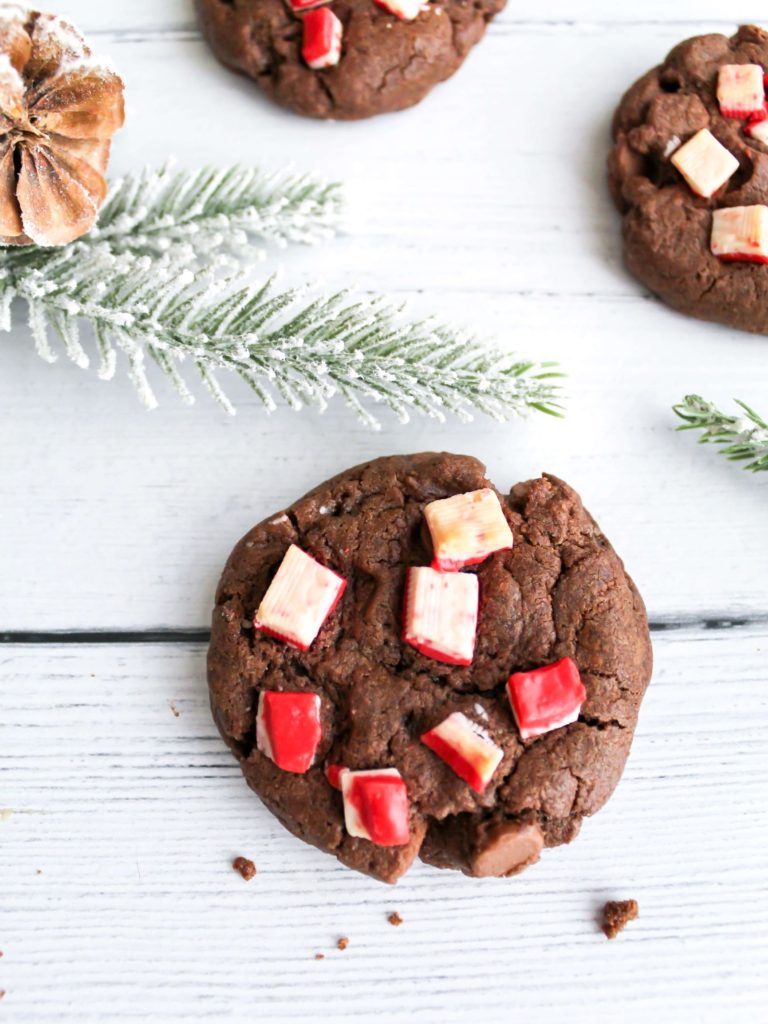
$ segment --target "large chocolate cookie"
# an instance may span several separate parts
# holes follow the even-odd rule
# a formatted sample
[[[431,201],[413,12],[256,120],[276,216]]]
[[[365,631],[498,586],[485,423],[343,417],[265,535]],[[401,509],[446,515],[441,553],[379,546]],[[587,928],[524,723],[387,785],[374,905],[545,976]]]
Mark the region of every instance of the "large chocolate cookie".
[[[754,26],[742,26],[732,39],[716,33],[695,37],[676,46],[661,64],[640,78],[623,97],[613,120],[614,147],[609,158],[609,178],[614,199],[623,215],[624,257],[629,270],[667,304],[687,314],[761,333],[768,332],[768,209],[768,151],[766,126],[758,127],[764,115],[762,73],[768,70],[768,33]],[[756,98],[741,95],[734,110],[724,94],[722,76],[733,78],[731,66],[754,65],[753,69],[739,69],[757,80]],[[750,88],[745,80],[736,84],[736,93],[747,94]],[[684,152],[685,144],[704,129],[696,144]],[[724,209],[747,208],[723,216]],[[676,165],[687,169],[687,179]],[[724,87],[733,92],[734,81]]]
[[[416,858],[475,876],[512,874],[536,860],[542,847],[569,842],[578,832],[583,817],[598,811],[616,786],[629,751],[640,703],[651,672],[651,648],[643,603],[616,554],[571,487],[550,475],[515,486],[508,497],[496,496],[480,462],[467,456],[429,453],[378,459],[334,477],[285,510],[253,528],[235,547],[218,586],[209,655],[209,683],[214,718],[253,790],[291,832],[357,870],[394,882]],[[423,509],[434,500],[484,489],[513,545],[456,574],[436,573],[434,577],[477,574],[480,596],[476,643],[471,665],[446,664],[402,640],[406,568],[429,565],[434,553]],[[254,617],[291,544],[298,547],[348,582],[345,591],[308,650],[303,652],[254,628]],[[398,845],[382,846],[345,830],[344,800],[327,768],[341,765],[354,771],[398,768],[407,789],[405,834]],[[523,740],[504,688],[509,676],[571,658],[587,694],[576,722]],[[319,737],[313,762],[284,771],[266,754],[256,723],[260,695],[278,690],[319,697]],[[478,794],[422,736],[458,711],[474,724],[471,739],[497,750],[487,787]],[[326,574],[334,589],[338,577]]]
[[[405,108],[418,103],[435,85],[451,76],[461,65],[471,48],[481,39],[491,18],[502,9],[507,0],[439,0],[427,3],[414,20],[402,21],[370,0],[335,0],[330,9],[342,24],[342,55],[335,66],[319,70],[310,69],[302,55],[302,15],[292,12],[289,0],[196,0],[202,28],[215,54],[224,64],[253,78],[268,96],[297,113],[318,118],[357,119]]]

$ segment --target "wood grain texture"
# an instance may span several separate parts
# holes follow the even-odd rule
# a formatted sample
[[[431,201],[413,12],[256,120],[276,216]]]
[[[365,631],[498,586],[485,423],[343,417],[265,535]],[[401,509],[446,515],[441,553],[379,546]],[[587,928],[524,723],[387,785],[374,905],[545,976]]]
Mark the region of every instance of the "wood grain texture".
[[[160,164],[172,150],[184,164],[238,159],[277,168],[288,162],[345,182],[349,199],[349,234],[329,247],[269,255],[291,281],[320,276],[329,288],[351,284],[409,300],[412,316],[437,313],[534,358],[559,359],[568,373],[568,418],[563,424],[538,417],[501,427],[482,419],[469,427],[422,422],[372,435],[345,412],[265,415],[235,383],[241,414],[232,422],[204,394],[190,411],[158,380],[162,409],[148,415],[138,404],[125,377],[106,385],[63,361],[51,368],[39,363],[21,326],[0,345],[0,404],[4,421],[0,476],[6,483],[0,514],[5,545],[0,583],[0,629],[198,627],[206,625],[215,581],[229,548],[246,529],[329,475],[378,454],[432,448],[467,452],[483,458],[500,487],[548,470],[562,476],[579,490],[637,579],[653,617],[733,614],[768,608],[768,584],[761,560],[744,554],[759,550],[764,538],[766,481],[748,477],[676,432],[670,405],[691,390],[728,404],[734,394],[756,403],[768,390],[768,341],[675,315],[646,296],[621,268],[618,220],[606,194],[604,175],[610,113],[623,88],[673,43],[680,28],[611,25],[596,31],[581,24],[494,29],[460,73],[413,111],[360,124],[311,123],[286,114],[260,98],[251,83],[220,68],[200,41],[160,34],[140,41],[117,35],[111,51],[128,85],[128,122],[115,144],[115,174],[145,162]],[[534,104],[520,101],[544,65],[547,92]],[[116,25],[131,5],[113,4]],[[100,18],[102,7],[83,5]]]
[[[0,722],[0,804],[13,812],[0,823],[0,860],[3,877],[0,984],[7,992],[2,1008],[13,1022],[137,1020],[385,1021],[398,1020],[572,1020],[759,1020],[765,1008],[768,898],[763,864],[768,801],[767,704],[764,683],[768,628],[663,634],[655,642],[657,666],[627,770],[617,793],[571,847],[546,852],[538,866],[514,880],[474,881],[418,865],[394,888],[353,874],[285,833],[249,791],[212,725],[207,704],[202,646],[2,648],[3,712]],[[605,898],[638,898],[641,915],[616,942],[608,943],[596,927],[596,914]],[[255,860],[259,875],[247,885],[229,866],[240,853]],[[394,909],[405,919],[398,929],[385,920]],[[334,948],[342,934],[351,940],[343,954]]]
[[[752,478],[675,431],[669,405],[693,389],[727,405],[733,395],[768,405],[768,340],[684,319],[655,303],[621,268],[619,227],[603,183],[610,115],[622,91],[682,37],[765,17],[758,5],[714,0],[646,0],[642,5],[590,0],[509,5],[462,71],[413,111],[356,125],[310,123],[283,113],[214,61],[196,31],[191,0],[69,0],[66,11],[117,63],[127,83],[128,122],[114,144],[114,175],[175,155],[183,165],[241,160],[276,169],[288,163],[344,182],[348,197],[348,233],[324,249],[266,254],[291,282],[306,277],[408,300],[413,316],[436,312],[533,357],[560,359],[570,375],[568,419],[561,423],[537,417],[505,426],[416,423],[370,435],[346,412],[265,415],[235,386],[241,413],[230,421],[205,397],[188,410],[159,382],[160,410],[144,413],[124,378],[106,385],[62,360],[48,368],[36,358],[23,325],[0,341],[0,641],[15,631],[35,633],[36,645],[0,644],[0,812],[0,902],[0,1023],[151,1021],[401,1021],[708,1022],[763,1020],[768,994],[768,893],[764,864],[768,833],[766,479]],[[572,847],[548,852],[537,867],[515,881],[470,881],[418,865],[394,890],[352,874],[286,834],[249,792],[211,724],[204,679],[204,647],[163,628],[204,633],[217,575],[233,542],[252,524],[347,465],[381,454],[426,448],[451,449],[481,456],[501,488],[548,469],[576,486],[635,576],[656,623],[656,669],[625,778],[613,799]],[[605,899],[634,896],[641,917],[613,944],[598,933],[595,916]],[[52,630],[96,632],[99,644],[43,642]],[[260,873],[247,885],[228,865],[240,853],[255,859]],[[145,643],[145,630],[159,630],[164,643]],[[398,929],[385,919],[395,909],[405,918]]]

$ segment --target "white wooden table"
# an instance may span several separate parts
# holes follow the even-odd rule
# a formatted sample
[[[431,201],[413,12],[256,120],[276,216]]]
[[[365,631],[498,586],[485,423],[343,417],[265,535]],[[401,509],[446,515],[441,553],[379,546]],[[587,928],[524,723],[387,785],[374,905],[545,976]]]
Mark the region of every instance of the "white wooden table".
[[[161,409],[146,414],[123,377],[108,385],[63,361],[50,368],[36,358],[24,327],[0,338],[0,878],[0,1021],[395,1021],[743,1021],[767,1020],[768,1008],[768,670],[767,480],[749,476],[675,430],[670,404],[694,390],[727,405],[734,395],[768,408],[768,341],[679,317],[650,299],[625,273],[603,171],[610,114],[622,90],[682,37],[765,15],[758,3],[581,0],[509,5],[460,74],[413,111],[356,125],[309,123],[280,111],[214,62],[198,35],[189,0],[68,0],[66,11],[116,61],[128,85],[128,121],[114,148],[113,174],[176,155],[182,165],[247,161],[278,169],[288,162],[346,183],[351,231],[327,248],[286,253],[285,271],[411,299],[415,314],[437,312],[539,359],[560,359],[570,375],[568,419],[442,426],[423,422],[369,434],[345,411],[265,416],[243,390],[232,421],[202,395],[191,411],[159,382]],[[429,447],[478,454],[500,487],[549,469],[575,484],[616,545],[645,595],[654,630],[656,668],[625,777],[612,801],[572,847],[547,852],[537,867],[515,881],[471,881],[417,865],[394,890],[354,874],[288,836],[248,791],[209,718],[204,670],[205,635],[215,581],[232,542],[250,525],[327,476],[368,456]],[[606,943],[594,921],[603,900],[637,897],[642,913],[617,942]],[[238,853],[257,861],[259,875],[247,885],[228,866]],[[405,919],[398,929],[386,923],[393,909]]]

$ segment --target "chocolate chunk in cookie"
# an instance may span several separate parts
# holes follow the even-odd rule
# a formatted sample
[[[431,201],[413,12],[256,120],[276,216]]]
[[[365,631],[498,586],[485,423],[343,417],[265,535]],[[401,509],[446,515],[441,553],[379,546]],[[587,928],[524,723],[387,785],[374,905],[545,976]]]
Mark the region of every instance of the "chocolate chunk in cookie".
[[[254,791],[290,831],[355,869],[394,882],[416,858],[477,877],[513,875],[537,861],[543,848],[571,841],[584,818],[601,808],[620,778],[651,669],[651,652],[644,606],[621,562],[573,490],[552,475],[518,485],[505,497],[485,478],[483,465],[468,456],[428,454],[382,458],[342,473],[251,530],[234,549],[218,586],[209,655],[209,685],[214,718]],[[452,583],[447,592],[429,587],[415,603],[407,579],[416,569]],[[440,552],[450,552],[451,570],[432,569]]]
[[[453,75],[474,45],[480,41],[490,20],[503,8],[505,0],[360,0],[335,0],[330,5],[292,0],[196,0],[200,22],[213,51],[224,64],[253,78],[268,96],[297,113],[316,118],[351,120],[407,108],[419,102],[435,85]]]
[[[691,316],[716,321],[756,333],[768,333],[768,112],[764,81],[768,68],[768,33],[756,26],[742,26],[732,38],[717,34],[694,37],[676,46],[661,64],[647,73],[627,91],[615,113],[613,127],[614,146],[609,159],[609,185],[623,218],[624,259],[630,271],[667,304]]]

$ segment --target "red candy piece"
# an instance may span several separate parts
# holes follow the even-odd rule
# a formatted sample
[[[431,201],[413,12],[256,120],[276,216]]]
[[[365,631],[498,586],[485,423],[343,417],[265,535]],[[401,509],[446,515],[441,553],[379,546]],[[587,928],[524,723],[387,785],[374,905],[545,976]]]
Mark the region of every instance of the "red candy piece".
[[[479,600],[479,584],[476,575],[459,573],[441,573],[429,567],[413,567],[407,570],[404,610],[403,640],[427,656],[446,663],[466,666],[471,664],[474,652]]]
[[[421,741],[447,763],[449,767],[477,793],[482,793],[486,787],[503,756],[503,752],[479,726],[460,712],[454,712],[436,727],[421,735]]]
[[[341,773],[341,783],[347,832],[352,836],[367,839],[379,846],[399,846],[409,843],[409,809],[406,785],[396,768],[362,771],[345,771]]]
[[[376,5],[402,20],[414,20],[421,11],[425,10],[428,5],[426,0],[374,0]]]
[[[295,545],[291,545],[261,602],[254,620],[255,628],[302,650],[307,650],[316,637],[320,629],[337,605],[346,587],[346,580],[318,562]]]
[[[332,787],[338,790],[341,790],[341,779],[342,773],[348,770],[346,767],[335,764],[330,764],[326,766],[325,773],[327,780]]]
[[[318,70],[331,67],[337,64],[340,58],[343,29],[342,23],[326,5],[307,12],[303,19],[303,32],[302,55],[304,60],[311,69]]]
[[[744,127],[744,129],[748,134],[753,125],[760,123],[768,118],[768,103],[764,103],[762,109],[759,111],[750,115]]]
[[[256,731],[258,749],[272,760],[282,770],[302,774],[306,772],[312,764],[321,736],[320,713],[321,700],[316,694],[308,693],[262,691],[259,697]]]
[[[566,657],[552,664],[527,672],[516,673],[510,676],[507,685],[508,696],[522,739],[538,736],[576,721],[587,694],[573,659]]]
[[[330,2],[330,0],[288,0],[289,6],[293,12],[300,14]]]

